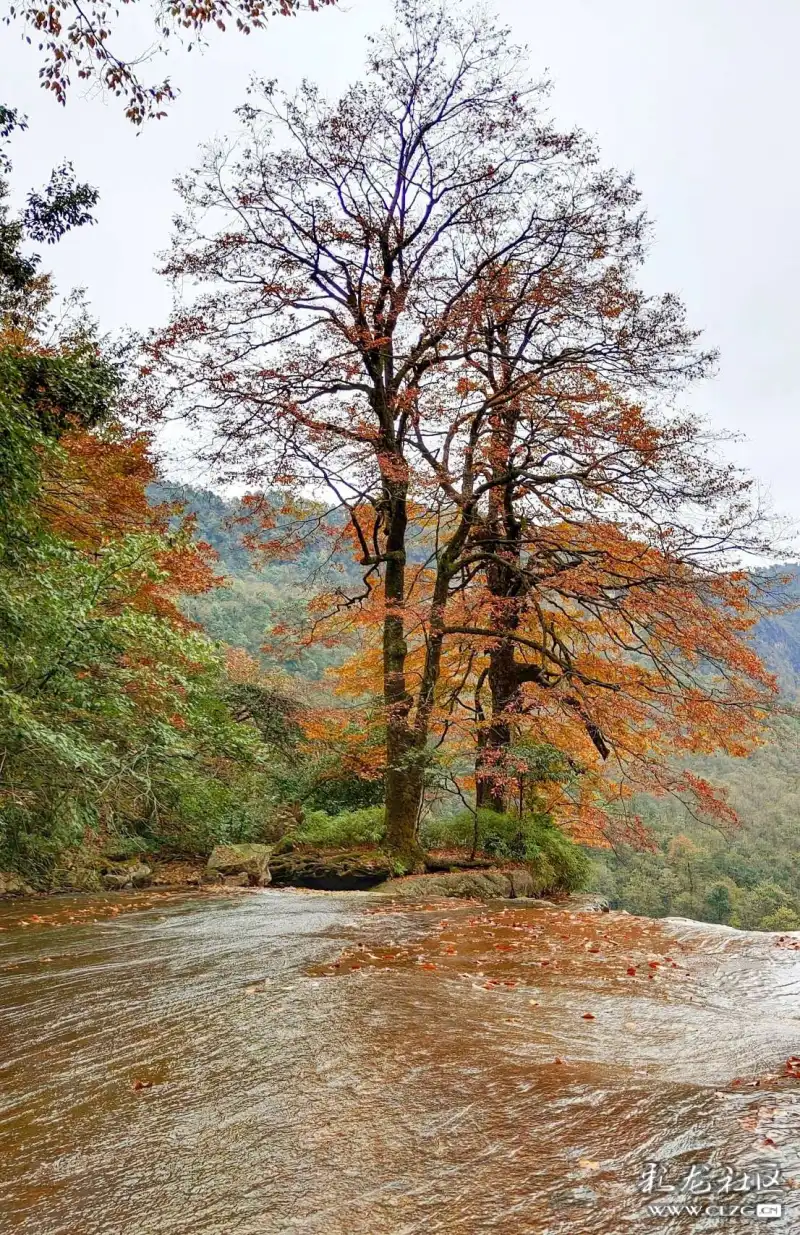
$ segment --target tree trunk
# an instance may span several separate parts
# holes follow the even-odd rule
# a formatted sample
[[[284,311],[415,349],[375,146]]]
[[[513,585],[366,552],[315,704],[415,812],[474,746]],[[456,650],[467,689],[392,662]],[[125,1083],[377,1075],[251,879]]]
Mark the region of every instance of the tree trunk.
[[[384,479],[386,528],[385,611],[383,629],[383,672],[386,727],[386,846],[406,868],[414,870],[422,866],[422,852],[417,839],[417,826],[422,803],[424,780],[414,735],[409,721],[412,699],[407,689],[405,669],[408,650],[404,630],[407,509],[407,480]]]
[[[423,853],[416,834],[424,787],[424,780],[421,768],[412,766],[394,766],[390,764],[387,768],[385,779],[386,791],[386,844],[389,851],[409,870],[424,870]]]
[[[484,542],[493,555],[486,568],[486,586],[493,598],[491,624],[498,637],[498,643],[490,650],[488,676],[491,700],[491,714],[480,743],[476,761],[476,805],[503,813],[506,808],[511,778],[508,763],[508,753],[512,738],[512,719],[520,686],[513,636],[519,625],[519,606],[521,586],[520,569],[522,528],[515,515],[512,493],[507,485],[499,485],[490,491],[487,525]],[[492,455],[496,475],[503,475],[508,469],[516,419],[515,407],[509,406],[495,417]]]
[[[479,808],[488,808],[502,813],[506,810],[510,785],[507,756],[511,741],[511,717],[519,687],[515,661],[515,649],[513,643],[504,643],[490,652],[488,678],[491,697],[491,718],[479,733],[478,752],[476,762],[476,803]]]

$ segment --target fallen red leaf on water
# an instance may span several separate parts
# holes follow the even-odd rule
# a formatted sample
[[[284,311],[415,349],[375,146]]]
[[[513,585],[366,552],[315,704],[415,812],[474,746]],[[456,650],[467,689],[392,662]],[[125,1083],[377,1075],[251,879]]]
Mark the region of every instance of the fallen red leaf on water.
[[[634,976],[637,974],[637,970],[635,966],[629,966],[626,971],[628,976]]]
[[[594,1014],[590,1013],[591,1012],[587,1012],[583,1014],[583,1019],[588,1020],[592,1020],[596,1019]]]
[[[649,961],[648,963],[649,967],[653,969],[657,969],[659,966],[659,962],[655,961]]]
[[[437,966],[433,963],[429,962],[424,962],[420,967],[426,970],[435,970]]]
[[[566,1061],[562,1058],[557,1056],[554,1060],[554,1064],[559,1065],[563,1065]]]
[[[135,1091],[139,1091],[153,1087],[154,1081],[146,1081],[139,1079],[135,1079],[132,1083],[132,1089]]]

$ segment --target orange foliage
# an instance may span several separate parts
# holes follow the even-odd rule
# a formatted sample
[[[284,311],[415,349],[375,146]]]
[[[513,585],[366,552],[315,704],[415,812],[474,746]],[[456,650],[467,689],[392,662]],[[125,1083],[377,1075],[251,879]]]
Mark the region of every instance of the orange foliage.
[[[775,706],[777,687],[746,638],[757,617],[750,580],[740,572],[714,574],[691,566],[625,534],[614,524],[575,525],[561,522],[542,529],[540,550],[544,560],[562,550],[573,558],[517,612],[516,645],[523,684],[508,716],[514,742],[549,746],[560,752],[576,776],[536,784],[537,799],[577,842],[600,846],[623,840],[642,848],[650,844],[644,827],[626,804],[635,793],[675,794],[699,814],[720,824],[735,824],[736,818],[723,793],[679,764],[687,756],[716,752],[744,756],[763,740],[765,720]],[[495,625],[497,600],[478,582],[451,597],[430,737],[465,789],[475,784],[462,768],[473,753],[480,724],[475,708],[475,687],[500,636]],[[331,673],[337,692],[355,701],[380,697],[383,667],[381,635],[387,605],[378,586],[358,608],[342,608],[334,594],[316,599],[317,620],[304,637],[357,641],[357,652]],[[408,646],[406,669],[409,692],[417,694],[424,674],[432,617],[433,569],[418,568],[404,609]],[[364,744],[373,760],[381,757],[377,737],[386,715],[369,703],[318,716],[307,732],[317,738],[343,733],[344,717],[354,750]],[[494,770],[514,801],[526,770],[511,751]],[[604,758],[593,735],[601,734]]]
[[[117,424],[96,433],[74,428],[61,435],[59,454],[48,460],[40,508],[50,529],[83,550],[97,551],[105,544],[129,535],[154,534],[164,539],[167,546],[156,555],[161,574],[157,581],[143,576],[138,591],[130,603],[142,609],[160,614],[179,625],[190,625],[177,608],[176,600],[182,595],[199,595],[222,583],[212,564],[216,556],[208,544],[193,541],[194,517],[180,518],[177,528],[170,528],[173,518],[180,515],[180,507],[168,504],[150,505],[146,487],[157,478],[148,434],[126,432]]]

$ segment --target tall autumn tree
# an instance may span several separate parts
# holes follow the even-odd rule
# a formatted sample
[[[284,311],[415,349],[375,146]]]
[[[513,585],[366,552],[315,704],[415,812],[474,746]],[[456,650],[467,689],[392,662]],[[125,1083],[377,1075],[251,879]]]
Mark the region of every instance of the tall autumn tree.
[[[475,299],[475,314],[465,346],[465,404],[458,433],[451,433],[446,459],[419,442],[448,496],[462,511],[465,493],[484,492],[473,521],[468,561],[485,589],[468,633],[484,640],[485,663],[474,686],[478,726],[478,803],[503,810],[513,777],[505,763],[515,722],[526,708],[524,687],[554,692],[550,705],[565,706],[603,761],[623,748],[605,735],[586,688],[615,695],[615,710],[625,718],[625,683],[643,690],[642,664],[653,671],[650,723],[678,742],[665,717],[690,695],[716,712],[715,739],[720,749],[740,743],[760,708],[770,706],[771,681],[745,641],[757,616],[779,601],[736,567],[738,558],[768,553],[770,528],[752,495],[752,481],[718,456],[719,444],[699,420],[664,411],[663,371],[640,368],[624,348],[598,354],[589,367],[581,354],[562,353],[553,365],[526,342],[534,324],[550,343],[569,321],[577,271],[564,268],[542,279],[505,263]],[[614,280],[598,288],[598,314],[618,318],[631,303],[631,289]],[[588,649],[594,654],[588,672],[577,649]],[[680,748],[694,749],[684,725]],[[697,727],[697,750],[709,748]],[[659,755],[660,775],[670,779]]]
[[[422,512],[406,606],[409,652],[406,669],[430,715],[429,736],[454,766],[463,765],[477,741],[477,803],[503,812],[540,773],[544,757],[549,808],[577,837],[593,844],[640,833],[625,804],[634,792],[673,793],[706,817],[733,821],[723,796],[703,779],[680,766],[688,754],[747,754],[763,737],[763,721],[776,707],[776,685],[747,640],[756,619],[779,602],[751,573],[734,568],[736,552],[765,549],[760,512],[750,504],[747,479],[711,456],[701,425],[675,417],[664,422],[588,383],[568,396],[562,374],[558,397],[518,398],[501,420],[510,436],[499,449],[495,398],[471,381],[472,412],[461,416],[469,449],[450,446],[436,510]],[[381,606],[374,599],[349,618],[340,612],[338,622],[361,629],[362,647],[340,673],[342,690],[358,696],[374,668],[373,633]]]
[[[365,79],[331,104],[309,83],[291,98],[264,82],[240,112],[246,135],[236,144],[209,148],[204,164],[180,184],[184,205],[166,273],[195,295],[179,305],[168,328],[151,343],[146,375],[156,372],[159,406],[184,415],[204,434],[219,475],[262,486],[327,487],[334,507],[343,509],[365,573],[361,599],[380,605],[388,838],[393,850],[413,858],[428,746],[448,640],[493,640],[493,627],[447,617],[454,603],[471,603],[470,582],[481,575],[505,534],[493,513],[508,497],[503,449],[516,453],[515,428],[504,447],[504,406],[527,401],[516,486],[554,491],[556,508],[589,467],[598,496],[614,477],[614,452],[624,452],[634,476],[641,472],[637,443],[625,439],[624,420],[581,434],[580,400],[602,405],[610,383],[629,398],[638,390],[663,396],[707,372],[711,363],[675,296],[648,297],[635,284],[648,231],[631,179],[600,167],[595,147],[582,132],[558,132],[545,113],[546,86],[530,80],[526,53],[488,19],[416,0],[398,0],[396,24],[371,41]],[[516,304],[512,362],[503,373],[492,305],[509,296]],[[686,459],[701,437],[696,427],[678,431]],[[537,419],[546,407],[551,420],[537,440]],[[360,597],[350,593],[340,603],[352,609]],[[644,500],[654,466],[638,490]],[[700,479],[686,494],[701,496]]]

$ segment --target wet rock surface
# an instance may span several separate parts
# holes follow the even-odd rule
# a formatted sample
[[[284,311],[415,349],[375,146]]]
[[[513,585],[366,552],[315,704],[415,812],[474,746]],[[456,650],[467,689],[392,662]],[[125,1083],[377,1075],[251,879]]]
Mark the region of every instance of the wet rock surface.
[[[780,1169],[786,1181],[800,1180],[800,1081],[786,1061],[799,1054],[800,960],[790,938],[600,912],[596,903],[480,905],[456,902],[393,904],[384,897],[266,890],[178,897],[152,892],[6,902],[0,906],[0,1004],[2,1008],[3,1082],[0,1115],[0,1230],[22,1235],[596,1235],[687,1235],[755,1229],[797,1235],[799,1194],[788,1181],[779,1194],[784,1216],[767,1223],[650,1214],[641,1186],[649,1161],[658,1160],[676,1194],[693,1163],[741,1172]]]

